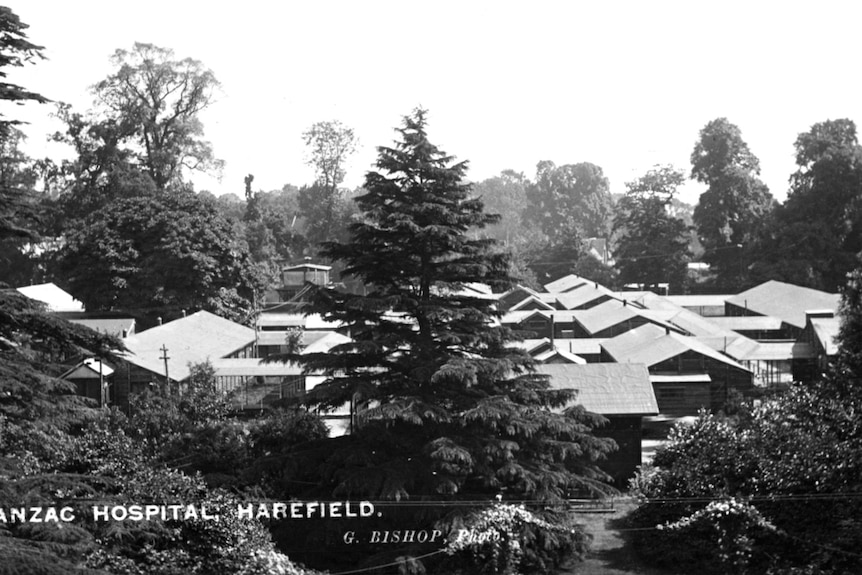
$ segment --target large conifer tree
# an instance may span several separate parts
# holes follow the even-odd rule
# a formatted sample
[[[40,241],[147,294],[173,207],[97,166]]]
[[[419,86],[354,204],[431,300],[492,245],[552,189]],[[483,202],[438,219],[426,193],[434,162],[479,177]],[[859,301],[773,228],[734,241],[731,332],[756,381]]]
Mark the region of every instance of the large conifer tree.
[[[474,498],[503,492],[511,496],[544,501],[560,500],[572,489],[599,488],[601,474],[592,463],[608,449],[608,443],[592,436],[589,429],[601,419],[578,408],[554,412],[574,396],[572,391],[551,390],[548,381],[534,373],[530,356],[510,344],[514,333],[498,324],[495,300],[466,292],[463,288],[474,281],[501,287],[509,284],[506,255],[495,249],[495,240],[477,239],[469,231],[497,222],[497,216],[484,213],[482,201],[471,197],[471,185],[465,182],[466,162],[456,162],[427,139],[425,110],[416,110],[397,131],[401,139],[392,147],[380,147],[375,171],[366,174],[366,194],[356,198],[362,215],[350,227],[352,238],[348,243],[325,243],[323,254],[344,264],[344,273],[366,285],[362,295],[331,289],[318,289],[308,310],[342,323],[353,340],[324,354],[296,356],[309,371],[322,369],[329,379],[309,393],[309,400],[330,408],[352,402],[359,405],[350,437],[332,451],[327,467],[334,495],[386,498]]]

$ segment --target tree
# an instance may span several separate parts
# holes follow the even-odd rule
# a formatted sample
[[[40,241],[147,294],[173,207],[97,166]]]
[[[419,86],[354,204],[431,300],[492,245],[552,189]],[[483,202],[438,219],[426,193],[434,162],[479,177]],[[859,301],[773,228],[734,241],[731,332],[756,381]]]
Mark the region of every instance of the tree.
[[[695,209],[693,217],[702,244],[705,250],[704,259],[718,276],[719,286],[737,290],[749,283],[747,268],[753,243],[757,238],[759,230],[775,203],[767,188],[757,177],[760,172],[759,161],[751,152],[742,138],[740,129],[725,118],[719,118],[708,123],[702,130],[691,156],[692,170],[691,177],[708,186]]]
[[[344,224],[343,217],[345,213],[343,194],[339,188],[345,177],[345,162],[356,150],[357,140],[352,129],[345,126],[339,121],[317,122],[302,134],[304,141],[309,150],[309,156],[307,163],[315,168],[316,180],[314,184],[301,188],[298,196],[300,212],[306,220],[306,237],[313,246],[324,241],[337,239],[334,235]]]
[[[857,265],[857,255],[862,249],[862,212],[859,199],[862,192],[862,148],[858,143],[855,124],[851,120],[843,119],[816,123],[810,130],[799,135],[795,143],[798,169],[791,177],[791,187],[786,201],[776,212],[761,244],[755,268],[759,275],[827,291],[836,291],[844,285],[846,274]]]
[[[679,292],[685,280],[687,270],[688,250],[687,226],[681,220],[670,215],[669,210],[678,187],[684,180],[683,172],[668,166],[654,168],[637,180],[626,184],[628,189],[625,196],[618,202],[614,230],[619,236],[615,252],[615,258],[622,283],[636,283],[648,290],[658,290],[660,284],[669,283],[673,291]]]
[[[37,59],[45,58],[42,52],[44,48],[30,42],[25,32],[29,26],[21,21],[19,17],[8,7],[0,6],[0,80],[0,100],[20,103],[28,101],[43,103],[50,102],[46,97],[17,85],[5,81],[8,75],[7,66],[20,67]],[[9,127],[20,124],[20,121],[6,119],[4,115],[0,114],[0,139],[7,139]]]
[[[356,198],[362,216],[350,226],[351,239],[347,243],[325,242],[322,254],[344,264],[344,275],[363,281],[366,295],[351,294],[332,288],[317,288],[307,311],[342,324],[353,340],[326,352],[284,356],[311,371],[320,370],[328,378],[308,394],[309,401],[326,409],[348,403],[364,405],[350,436],[332,442],[320,482],[330,495],[390,499],[472,499],[502,494],[545,502],[559,501],[573,490],[602,490],[602,482],[593,462],[611,446],[589,432],[601,419],[577,407],[559,413],[573,392],[551,389],[547,380],[533,373],[531,357],[509,344],[514,334],[494,321],[500,315],[492,301],[461,292],[463,285],[476,281],[501,288],[509,285],[507,256],[494,249],[494,240],[473,237],[469,232],[499,221],[497,216],[484,213],[481,200],[471,197],[471,186],[465,180],[466,162],[456,162],[427,139],[425,110],[415,110],[397,131],[400,137],[393,147],[379,147],[376,169],[366,175],[365,194]]]
[[[529,203],[526,214],[528,220],[537,224],[553,243],[557,243],[561,233],[567,233],[574,228],[582,238],[598,237],[603,239],[608,236],[612,214],[612,201],[609,190],[609,183],[600,167],[590,163],[582,163],[557,166],[552,161],[540,161],[537,166],[536,181],[527,187],[527,196]]]
[[[180,191],[159,195],[119,200],[85,218],[79,228],[68,233],[65,244],[58,255],[58,268],[71,290],[78,295],[89,310],[132,309],[148,316],[177,317],[181,312],[202,309],[233,319],[244,318],[250,310],[260,281],[254,274],[245,246],[235,236],[233,226],[219,215],[215,205],[192,193]]]
[[[702,194],[693,216],[705,252],[704,258],[718,275],[719,285],[736,288],[749,283],[746,268],[750,261],[750,254],[759,232],[774,205],[774,200],[766,187],[757,177],[760,172],[759,162],[742,139],[740,129],[723,117],[708,123],[702,130],[691,156],[692,178],[710,187]]]
[[[202,139],[203,129],[199,114],[213,103],[213,96],[219,85],[213,73],[200,62],[189,58],[177,60],[172,50],[144,43],[135,43],[131,50],[117,49],[112,58],[116,71],[93,87],[94,94],[103,107],[106,117],[118,127],[123,141],[134,145],[133,152],[142,169],[151,177],[157,188],[163,190],[182,179],[182,168],[196,170],[218,170],[222,163],[214,158],[211,145]]]
[[[334,190],[343,182],[345,174],[344,165],[349,157],[355,152],[358,141],[351,128],[345,126],[339,121],[315,122],[303,135],[304,143],[310,148],[310,157],[307,162],[315,168],[317,182],[326,190]]]
[[[637,494],[646,500],[632,518],[636,544],[643,557],[692,572],[716,573],[716,558],[727,563],[726,537],[722,537],[729,514],[745,520],[743,525],[761,527],[736,539],[737,549],[751,573],[856,573],[862,569],[862,559],[856,551],[862,543],[862,504],[856,495],[862,487],[862,396],[859,381],[862,341],[859,337],[862,302],[860,295],[860,269],[855,269],[842,293],[838,359],[822,381],[792,387],[787,392],[764,398],[755,405],[745,406],[733,420],[702,413],[692,425],[675,428],[666,447],[655,452],[654,468],[644,470],[635,481]],[[723,512],[709,517],[710,529],[654,529],[654,525],[687,524],[723,503]],[[745,514],[727,513],[737,506],[732,502],[745,502]]]

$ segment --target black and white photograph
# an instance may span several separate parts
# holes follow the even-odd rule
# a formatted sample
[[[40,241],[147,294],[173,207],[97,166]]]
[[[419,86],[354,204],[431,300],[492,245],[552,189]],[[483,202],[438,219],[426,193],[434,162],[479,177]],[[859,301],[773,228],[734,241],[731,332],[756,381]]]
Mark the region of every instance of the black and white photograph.
[[[862,572],[862,152],[856,122],[862,120],[859,30],[862,8],[853,2],[539,2],[349,0],[264,2],[7,0],[0,7],[0,575],[857,575]]]

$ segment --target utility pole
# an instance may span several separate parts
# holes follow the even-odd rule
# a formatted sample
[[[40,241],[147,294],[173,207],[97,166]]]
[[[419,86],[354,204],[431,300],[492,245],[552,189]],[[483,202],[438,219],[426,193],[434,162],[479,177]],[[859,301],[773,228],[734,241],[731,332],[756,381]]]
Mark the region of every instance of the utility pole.
[[[170,391],[170,383],[168,365],[168,361],[170,358],[167,354],[168,350],[163,342],[163,346],[159,349],[162,351],[162,356],[159,358],[164,361],[165,371],[165,380],[166,386]]]

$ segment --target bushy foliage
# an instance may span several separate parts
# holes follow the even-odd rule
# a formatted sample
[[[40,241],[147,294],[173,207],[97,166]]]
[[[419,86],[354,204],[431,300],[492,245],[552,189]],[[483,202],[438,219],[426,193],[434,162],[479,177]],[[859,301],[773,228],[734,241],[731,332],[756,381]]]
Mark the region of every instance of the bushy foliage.
[[[635,532],[634,540],[643,558],[655,563],[709,572],[711,565],[723,572],[727,564],[715,560],[739,552],[749,568],[768,569],[810,568],[826,572],[853,573],[862,568],[856,551],[862,543],[861,505],[858,494],[862,488],[862,424],[858,415],[862,402],[859,392],[843,393],[835,381],[827,381],[810,388],[795,387],[784,395],[766,400],[757,407],[744,411],[734,425],[703,413],[693,425],[675,430],[667,447],[657,452],[652,469],[642,470],[633,486],[644,501],[631,518],[633,525],[647,530]],[[735,552],[716,544],[715,532],[720,526],[706,510],[717,501],[725,501],[735,497],[751,508],[750,519],[755,514],[776,529],[761,529],[743,536]],[[656,525],[677,523],[688,516],[700,519],[683,530],[649,530]]]
[[[458,527],[454,535],[450,536],[444,551],[453,558],[445,562],[446,569],[452,574],[501,575],[512,575],[520,573],[547,572],[553,568],[553,562],[548,563],[536,549],[549,547],[557,550],[567,559],[581,558],[586,550],[587,538],[581,526],[562,515],[554,517],[554,522],[550,522],[529,511],[522,505],[498,503],[484,510],[477,512],[458,522]]]

